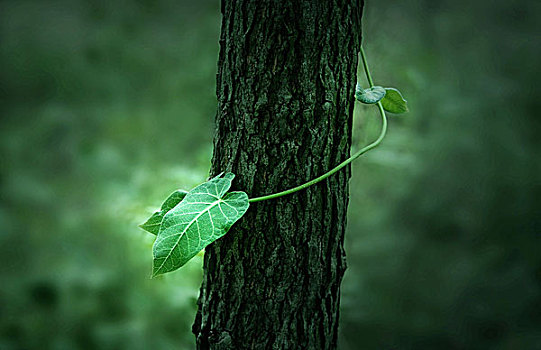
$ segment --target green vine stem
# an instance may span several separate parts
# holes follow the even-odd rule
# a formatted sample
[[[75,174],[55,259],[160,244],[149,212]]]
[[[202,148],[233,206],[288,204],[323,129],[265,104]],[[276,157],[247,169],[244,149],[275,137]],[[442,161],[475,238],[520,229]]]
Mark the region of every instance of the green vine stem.
[[[367,152],[377,147],[381,143],[385,136],[387,131],[387,118],[383,106],[381,102],[377,102],[377,106],[380,112],[382,120],[382,128],[380,134],[376,140],[358,151],[349,158],[341,163],[331,170],[324,174],[308,182],[293,188],[276,193],[264,196],[249,199],[250,203],[273,199],[287,195],[304,189],[317,183],[322,181],[336,173],[356,159]],[[368,66],[366,56],[361,45],[360,54],[366,76],[370,87],[374,87],[373,81]]]

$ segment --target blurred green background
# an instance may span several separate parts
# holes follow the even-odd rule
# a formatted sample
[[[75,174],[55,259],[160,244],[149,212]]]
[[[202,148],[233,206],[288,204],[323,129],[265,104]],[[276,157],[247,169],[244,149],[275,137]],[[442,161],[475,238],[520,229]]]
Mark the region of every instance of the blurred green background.
[[[176,188],[188,189],[206,179],[212,152],[213,120],[216,106],[215,79],[220,21],[219,0],[78,1],[5,0],[0,2],[0,349],[194,349],[191,329],[202,271],[200,255],[180,271],[150,281],[152,236],[136,227]],[[353,164],[347,238],[348,268],[343,284],[340,349],[541,349],[541,190],[539,77],[541,3],[537,1],[367,1],[363,20],[365,47],[376,83],[399,87],[408,99],[411,113],[391,119],[389,135],[382,146]],[[355,148],[367,143],[379,131],[374,109],[359,105],[355,113]]]

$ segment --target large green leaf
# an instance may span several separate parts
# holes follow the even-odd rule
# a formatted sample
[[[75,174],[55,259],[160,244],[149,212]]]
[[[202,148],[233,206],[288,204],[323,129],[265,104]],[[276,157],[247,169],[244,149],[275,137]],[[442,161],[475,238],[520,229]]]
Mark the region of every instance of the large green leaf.
[[[235,174],[228,173],[221,177],[217,177],[196,187],[187,194],[183,200],[165,215],[153,247],[153,277],[168,272],[178,269],[205,247],[227,233],[231,226],[244,215],[249,206],[247,193],[241,192],[231,192],[226,194],[230,187]]]
[[[387,111],[391,113],[398,114],[404,113],[409,111],[407,105],[407,101],[403,97],[399,90],[392,88],[385,88],[386,94],[381,101],[383,108]]]
[[[177,190],[169,195],[167,199],[163,203],[160,209],[152,214],[152,216],[144,223],[140,225],[141,228],[152,234],[157,235],[159,231],[163,218],[169,211],[184,199],[188,192],[181,190]]]

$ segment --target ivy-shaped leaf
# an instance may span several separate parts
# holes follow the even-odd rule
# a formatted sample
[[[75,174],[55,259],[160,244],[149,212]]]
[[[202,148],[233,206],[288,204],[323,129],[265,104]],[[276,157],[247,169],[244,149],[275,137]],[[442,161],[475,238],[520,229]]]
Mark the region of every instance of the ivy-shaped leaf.
[[[385,88],[386,94],[381,101],[383,108],[387,111],[391,113],[398,114],[404,113],[409,111],[407,105],[407,101],[403,97],[399,90],[392,88]]]
[[[179,203],[182,201],[188,192],[181,190],[177,190],[169,195],[167,199],[163,203],[160,209],[152,214],[152,216],[144,223],[138,226],[150,233],[157,235],[159,231],[163,218],[166,214],[168,212]]]
[[[231,226],[245,214],[249,206],[247,193],[241,192],[227,192],[235,175],[231,173],[227,173],[222,177],[217,177],[192,189],[181,202],[168,212],[164,217],[153,248],[153,277],[168,272],[175,270],[182,266],[205,247],[227,233]]]
[[[357,85],[355,95],[356,99],[363,103],[368,104],[374,104],[378,102],[384,98],[386,94],[386,89],[380,86],[374,86],[366,89],[362,89],[361,85]]]

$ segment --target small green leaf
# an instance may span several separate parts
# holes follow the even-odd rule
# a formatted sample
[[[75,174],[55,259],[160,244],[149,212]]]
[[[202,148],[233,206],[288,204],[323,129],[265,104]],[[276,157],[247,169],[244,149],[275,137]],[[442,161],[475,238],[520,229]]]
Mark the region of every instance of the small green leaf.
[[[391,113],[398,114],[404,113],[409,111],[407,105],[407,101],[403,97],[399,90],[392,88],[385,88],[386,92],[387,92],[385,96],[381,101],[383,108],[387,111]]]
[[[153,277],[168,272],[175,270],[182,266],[205,247],[227,233],[231,226],[245,214],[249,206],[247,193],[241,192],[227,192],[235,175],[231,173],[227,173],[221,178],[217,177],[194,188],[185,196],[183,200],[165,215],[153,247]]]
[[[160,209],[152,214],[152,216],[144,223],[138,226],[150,233],[157,235],[159,231],[162,220],[166,213],[182,201],[188,192],[181,190],[177,190],[169,195],[167,199],[163,203]]]
[[[366,89],[362,89],[362,87],[357,84],[355,95],[356,99],[363,103],[368,104],[374,104],[380,101],[386,95],[386,91],[383,87],[379,86],[374,86]]]

